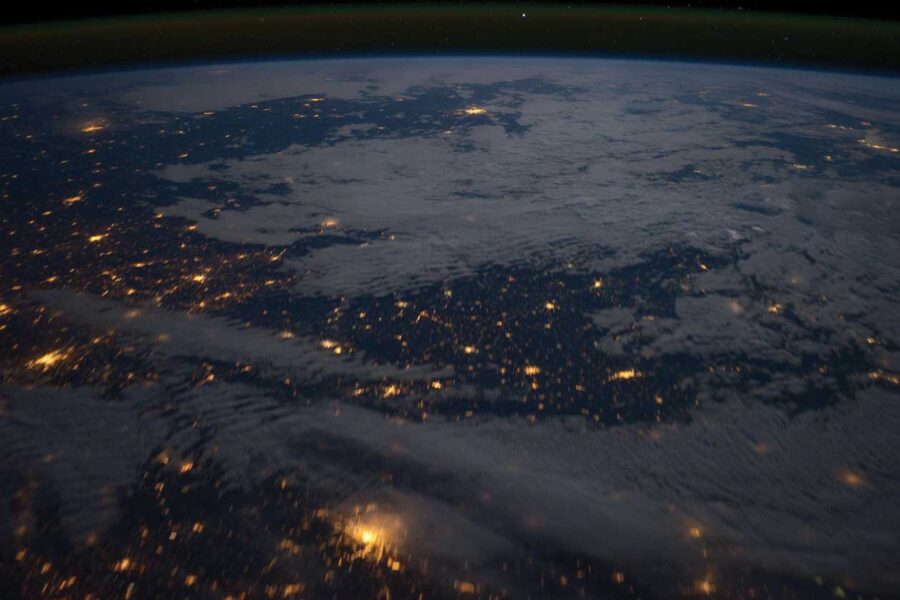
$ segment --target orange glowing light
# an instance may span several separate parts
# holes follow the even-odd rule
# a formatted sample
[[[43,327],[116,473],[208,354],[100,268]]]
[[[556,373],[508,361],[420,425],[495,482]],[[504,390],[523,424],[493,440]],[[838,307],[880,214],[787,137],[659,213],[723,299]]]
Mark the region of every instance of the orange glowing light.
[[[838,472],[837,475],[838,480],[850,487],[857,488],[862,486],[866,483],[864,478],[860,473],[847,469],[845,469]]]
[[[697,592],[705,595],[709,595],[715,593],[716,589],[715,585],[709,578],[705,578],[705,579],[695,582],[695,588]]]
[[[132,565],[131,560],[127,557],[122,559],[114,564],[113,569],[116,572],[123,572],[128,570]]]

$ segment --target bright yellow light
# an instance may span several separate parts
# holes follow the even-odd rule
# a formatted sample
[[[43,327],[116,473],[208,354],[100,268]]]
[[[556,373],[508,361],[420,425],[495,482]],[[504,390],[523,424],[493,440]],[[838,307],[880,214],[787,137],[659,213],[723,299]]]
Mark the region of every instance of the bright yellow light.
[[[30,368],[35,369],[46,370],[60,362],[66,360],[69,356],[69,352],[62,350],[53,350],[25,364]]]
[[[362,529],[359,533],[359,540],[365,544],[372,544],[377,540],[377,536],[375,532],[369,529]]]
[[[633,369],[624,369],[611,374],[608,381],[628,380],[641,377],[642,373]]]
[[[463,113],[470,116],[475,116],[487,114],[487,110],[484,108],[475,106],[471,106],[464,109]]]
[[[96,123],[91,123],[81,128],[82,133],[94,133],[100,131],[106,128],[102,124]]]

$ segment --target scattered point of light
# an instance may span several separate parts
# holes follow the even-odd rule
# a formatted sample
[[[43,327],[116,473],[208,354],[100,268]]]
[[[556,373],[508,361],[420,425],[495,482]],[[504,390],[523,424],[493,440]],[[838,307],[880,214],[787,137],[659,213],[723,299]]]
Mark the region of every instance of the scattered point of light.
[[[865,484],[865,478],[858,472],[847,469],[843,469],[838,471],[836,475],[839,481],[850,487],[857,488]]]
[[[628,380],[641,377],[642,375],[640,372],[634,369],[626,369],[612,373],[608,379],[610,381]]]
[[[118,561],[113,565],[113,571],[118,572],[123,572],[129,570],[132,566],[132,562],[129,558],[125,557]]]
[[[181,464],[179,468],[179,472],[182,474],[186,474],[192,470],[194,466],[193,462],[189,461],[186,461]]]
[[[12,308],[8,305],[6,304],[0,303],[0,316],[3,316],[8,314],[12,312]]]
[[[553,311],[558,310],[558,305],[553,301],[549,301],[544,304],[545,309],[549,311]]]
[[[455,589],[461,594],[475,594],[477,591],[477,587],[474,583],[467,581],[455,581],[454,584]]]
[[[431,382],[430,386],[432,389],[439,390],[443,388],[441,381],[436,380]]]
[[[868,375],[870,379],[884,381],[891,384],[896,385],[900,385],[900,378],[897,374],[886,372],[877,368],[876,370],[869,371]]]
[[[96,234],[88,236],[88,242],[93,243],[97,243],[101,241],[106,238],[108,234]]]
[[[102,124],[96,123],[91,123],[81,128],[81,132],[86,133],[94,133],[100,131],[106,128]]]
[[[390,384],[383,389],[382,394],[385,398],[396,396],[400,394],[400,388],[394,384]]]
[[[885,151],[892,153],[900,153],[900,148],[896,147],[889,146],[885,144],[878,143],[870,141],[865,138],[862,138],[857,140],[859,144],[871,149]]]
[[[191,277],[191,281],[195,282],[196,283],[201,283],[205,282],[206,278],[206,274],[196,274],[192,276]]]
[[[326,218],[320,224],[322,228],[330,229],[335,228],[339,225],[339,221],[334,218]]]
[[[595,289],[600,289],[603,287],[603,283],[602,279],[598,278],[598,279],[594,280],[592,284],[592,288]]]
[[[695,587],[696,591],[703,594],[708,595],[715,593],[716,589],[715,585],[713,583],[708,577],[704,579],[696,582]]]
[[[487,114],[487,110],[485,108],[481,107],[474,106],[470,106],[463,109],[462,113],[469,116],[475,116]]]
[[[524,374],[531,376],[538,375],[541,371],[540,367],[533,365],[526,365],[524,368]]]
[[[689,533],[691,538],[698,539],[702,537],[702,532],[700,528],[695,526],[689,529]]]
[[[780,313],[782,309],[782,305],[777,303],[772,303],[767,309],[768,312],[772,314],[776,314]]]
[[[69,205],[77,203],[82,201],[84,196],[80,195],[74,195],[64,199],[63,202],[64,204]]]
[[[473,354],[477,352],[477,348],[471,345],[467,345],[463,347],[463,350],[465,354]]]

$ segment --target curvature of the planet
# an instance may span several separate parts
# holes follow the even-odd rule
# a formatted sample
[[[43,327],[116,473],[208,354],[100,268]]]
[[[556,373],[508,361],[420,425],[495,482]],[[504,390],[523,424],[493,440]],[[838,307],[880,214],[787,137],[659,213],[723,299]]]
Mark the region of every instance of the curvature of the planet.
[[[664,598],[711,595],[726,598],[883,598],[900,595],[900,108],[900,79],[858,74],[690,63],[589,59],[456,57],[294,61],[201,66],[11,81],[0,84],[0,535],[0,596],[96,598]]]

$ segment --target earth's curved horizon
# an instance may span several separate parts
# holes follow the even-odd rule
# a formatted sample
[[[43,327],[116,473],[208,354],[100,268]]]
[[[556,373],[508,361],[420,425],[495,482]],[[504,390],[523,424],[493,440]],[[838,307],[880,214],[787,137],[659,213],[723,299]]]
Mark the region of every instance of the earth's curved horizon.
[[[0,236],[0,597],[261,598],[671,598],[884,598],[900,596],[900,309],[900,78],[738,65],[588,58],[456,56],[293,60],[200,65],[0,82]]]

